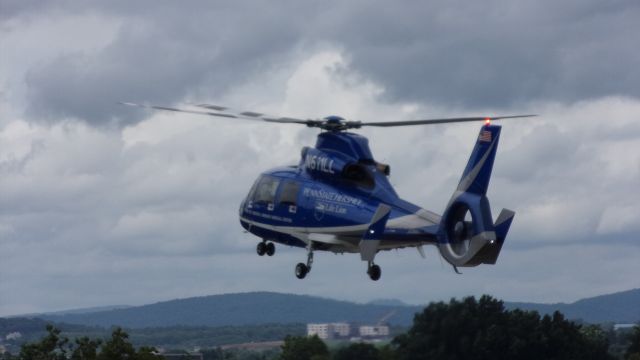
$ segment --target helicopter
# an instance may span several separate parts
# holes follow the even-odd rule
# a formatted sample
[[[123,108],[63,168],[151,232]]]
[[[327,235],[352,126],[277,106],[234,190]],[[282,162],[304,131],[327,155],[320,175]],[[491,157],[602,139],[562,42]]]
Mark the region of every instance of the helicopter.
[[[378,122],[349,121],[334,115],[319,119],[307,119],[271,116],[254,111],[235,111],[227,107],[209,104],[190,104],[198,110],[123,102],[122,105],[226,118],[286,124],[297,124],[320,129],[315,146],[302,148],[299,164],[270,169],[261,173],[240,205],[239,218],[242,228],[261,239],[256,246],[257,256],[274,256],[276,243],[306,249],[306,261],[295,265],[295,276],[299,279],[305,278],[312,268],[314,251],[329,251],[337,254],[358,253],[367,266],[366,274],[375,282],[381,278],[381,268],[374,260],[379,251],[415,247],[424,259],[424,245],[436,246],[441,256],[459,273],[458,267],[471,267],[483,264],[495,264],[515,215],[514,211],[503,208],[494,222],[486,193],[488,188],[502,126],[492,124],[493,120],[531,117],[537,115],[485,116]],[[368,138],[348,130],[366,127],[388,127],[426,125],[483,121],[469,159],[458,184],[441,215],[400,198],[389,181],[390,166],[375,160],[369,147]]]

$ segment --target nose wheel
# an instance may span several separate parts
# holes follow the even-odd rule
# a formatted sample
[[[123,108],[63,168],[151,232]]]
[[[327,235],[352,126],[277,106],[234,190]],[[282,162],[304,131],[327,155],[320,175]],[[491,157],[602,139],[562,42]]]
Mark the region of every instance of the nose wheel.
[[[381,275],[381,270],[380,266],[376,265],[371,262],[370,262],[368,266],[367,273],[369,276],[371,280],[376,281],[380,279]]]
[[[267,255],[272,257],[275,253],[275,246],[273,242],[269,242],[263,241],[257,244],[256,251],[259,256]]]

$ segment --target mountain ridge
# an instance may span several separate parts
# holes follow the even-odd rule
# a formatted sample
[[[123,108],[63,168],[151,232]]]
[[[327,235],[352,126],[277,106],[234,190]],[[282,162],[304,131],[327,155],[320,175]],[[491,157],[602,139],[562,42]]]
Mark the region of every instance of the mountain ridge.
[[[51,321],[82,325],[107,327],[115,325],[134,328],[172,326],[210,326],[243,325],[275,323],[298,323],[346,321],[371,325],[391,312],[396,312],[387,320],[390,324],[406,326],[411,324],[414,314],[421,311],[426,306],[367,303],[363,304],[308,295],[288,294],[261,291],[242,293],[210,295],[163,301],[145,305],[86,313],[42,314],[37,316]],[[542,304],[519,302],[504,302],[506,309],[535,310],[542,314],[547,314],[557,310],[563,313],[567,318],[592,323],[615,322],[620,323],[640,321],[640,288],[582,299],[569,303]]]
[[[640,288],[608,294],[600,295],[588,298],[580,299],[571,303],[565,303],[541,304],[518,302],[505,302],[505,307],[510,309],[517,308],[525,310],[534,310],[540,313],[547,314],[557,310],[564,314],[567,318],[575,320],[582,320],[591,323],[601,323],[605,322],[624,323],[640,323]]]

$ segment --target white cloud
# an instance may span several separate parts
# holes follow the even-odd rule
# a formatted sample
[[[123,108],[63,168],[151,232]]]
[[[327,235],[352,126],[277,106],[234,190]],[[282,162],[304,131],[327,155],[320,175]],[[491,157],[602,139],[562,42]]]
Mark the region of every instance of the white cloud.
[[[608,234],[627,236],[640,230],[640,207],[636,201],[633,205],[614,205],[606,207],[600,220],[597,227],[597,233],[605,235]]]

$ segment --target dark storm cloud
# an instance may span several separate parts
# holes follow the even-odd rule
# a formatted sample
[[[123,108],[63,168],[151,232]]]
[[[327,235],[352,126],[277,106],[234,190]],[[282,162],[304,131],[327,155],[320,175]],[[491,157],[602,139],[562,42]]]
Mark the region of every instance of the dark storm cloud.
[[[587,98],[621,94],[640,96],[640,88],[636,85],[640,79],[640,73],[633,70],[640,61],[640,49],[628,43],[640,30],[640,4],[634,1],[602,2],[595,1],[565,2],[470,2],[450,1],[423,7],[421,2],[387,11],[378,8],[360,9],[353,8],[347,18],[360,19],[358,29],[344,21],[334,24],[335,38],[341,36],[353,60],[352,66],[384,84],[390,97],[395,99],[454,104],[472,107],[503,107],[518,103],[547,100],[569,102]]]
[[[610,95],[640,96],[640,72],[634,70],[640,62],[640,49],[632,44],[633,37],[640,32],[640,3],[633,1],[517,2],[493,1],[489,3],[407,1],[400,4],[361,2],[331,2],[320,5],[292,2],[212,4],[208,2],[182,4],[155,1],[147,3],[140,2],[47,3],[57,13],[99,13],[122,23],[113,42],[95,53],[65,55],[31,70],[27,79],[32,113],[42,118],[77,117],[94,124],[112,121],[128,123],[136,120],[129,110],[115,109],[114,103],[121,100],[172,103],[194,94],[214,100],[235,85],[249,81],[259,74],[277,69],[296,51],[312,48],[318,44],[329,44],[342,50],[351,62],[345,71],[362,74],[383,86],[387,100],[413,101],[466,108],[505,108],[530,102],[551,101],[568,102]]]
[[[79,53],[65,54],[46,64],[31,70],[27,76],[32,114],[40,118],[76,117],[95,124],[110,122],[131,122],[132,111],[116,108],[115,103],[123,100],[141,102],[151,100],[161,103],[170,103],[198,90],[199,86],[206,85],[208,96],[218,96],[231,86],[245,81],[257,72],[268,70],[263,65],[273,62],[289,49],[288,45],[292,34],[285,28],[258,18],[249,20],[245,30],[237,23],[240,10],[212,8],[205,9],[152,7],[148,15],[145,8],[115,19],[122,23],[113,41],[100,51],[88,54]],[[52,41],[64,41],[67,39],[52,39]],[[113,12],[117,13],[123,9],[117,8]]]

